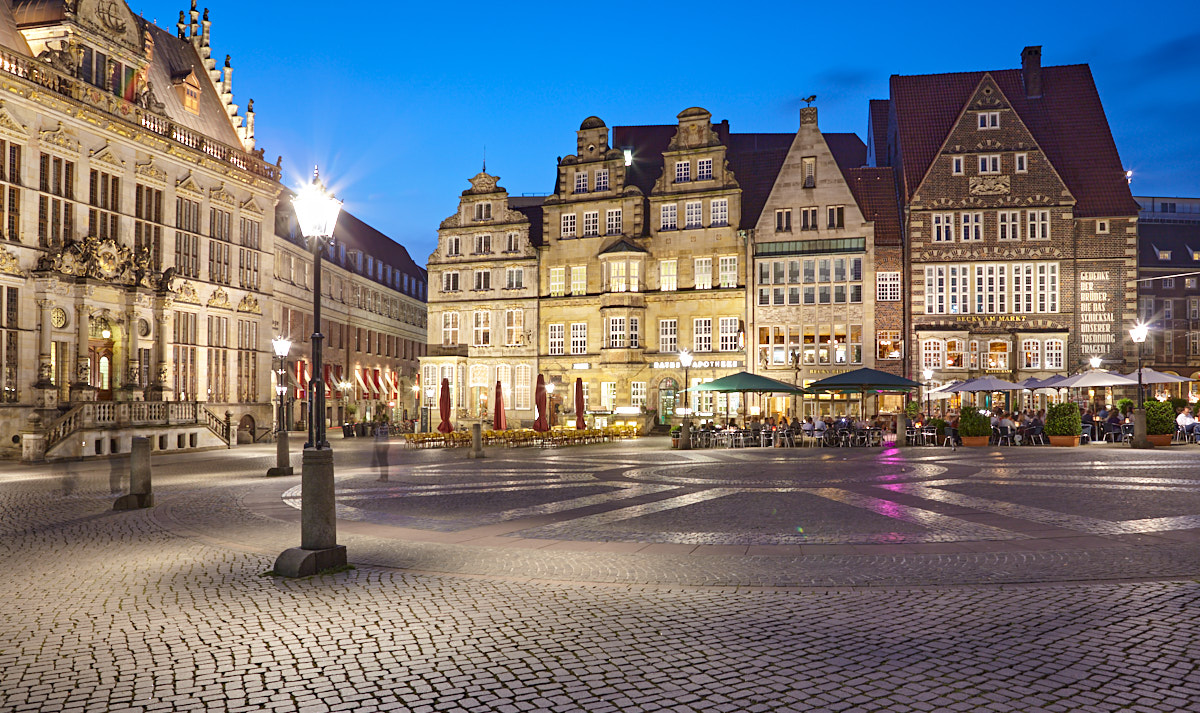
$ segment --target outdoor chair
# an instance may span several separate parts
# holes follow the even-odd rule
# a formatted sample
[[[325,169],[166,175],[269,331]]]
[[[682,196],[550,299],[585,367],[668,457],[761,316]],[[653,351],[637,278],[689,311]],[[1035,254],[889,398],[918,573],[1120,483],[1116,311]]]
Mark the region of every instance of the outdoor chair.
[[[958,429],[948,426],[944,430],[945,436],[942,446],[956,446],[958,441]]]
[[[1030,431],[1026,438],[1028,443],[1031,444],[1046,445],[1047,443],[1044,433],[1044,426],[1037,426],[1030,430]]]
[[[996,445],[1003,445],[1006,443],[1011,446],[1013,444],[1011,428],[1006,426],[1001,427],[997,427],[994,429],[996,433]]]
[[[1104,442],[1111,442],[1116,443],[1122,441],[1122,432],[1120,424],[1108,424],[1107,429],[1103,438]]]

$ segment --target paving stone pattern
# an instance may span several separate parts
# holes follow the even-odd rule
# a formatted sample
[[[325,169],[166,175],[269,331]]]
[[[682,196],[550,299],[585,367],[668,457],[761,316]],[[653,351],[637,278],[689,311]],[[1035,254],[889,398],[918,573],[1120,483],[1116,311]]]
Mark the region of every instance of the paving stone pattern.
[[[457,534],[431,531],[427,540],[396,537],[415,528],[379,519],[343,523],[354,571],[296,581],[263,576],[279,549],[298,543],[298,526],[270,508],[296,480],[260,478],[271,462],[264,447],[157,461],[154,510],[114,513],[108,467],[0,470],[0,680],[0,711],[348,710],[385,711],[1180,711],[1200,709],[1199,583],[1175,572],[1188,566],[1186,530],[1120,534],[1074,549],[1019,550],[1030,541],[1052,540],[1026,527],[1020,539],[959,542],[960,553],[898,553],[867,543],[865,553],[746,555],[746,547],[728,556],[646,550],[631,553],[599,540],[529,548],[520,532],[495,546],[437,541]],[[915,507],[927,499],[885,489],[866,466],[838,463],[837,488]],[[1059,568],[1081,581],[1106,558],[1096,578],[1149,575],[1158,581],[1055,584],[973,584],[990,567],[1013,582]],[[392,484],[368,484],[369,445],[335,442],[341,467],[364,499],[374,487],[381,498],[393,499]],[[457,453],[412,453],[392,477],[406,487],[437,484],[438,458],[462,475]],[[504,518],[469,507],[489,527],[575,517],[540,500],[521,502]],[[957,461],[916,452],[894,460],[937,466],[920,477],[962,479],[981,471],[974,455]],[[613,459],[581,457],[565,471],[609,474],[618,455],[650,469],[674,455],[612,449]],[[1155,468],[1174,454],[1147,456],[1147,468],[1092,467],[1086,471],[1183,479],[1196,473],[1195,463]],[[934,502],[943,517],[985,516],[988,527],[1016,526],[1000,515]],[[507,481],[547,480],[532,464],[528,474],[496,473]],[[753,471],[766,482],[788,480],[759,463]],[[587,501],[581,512],[597,515],[613,505]],[[1115,570],[1110,551],[1125,551],[1128,562]],[[571,463],[568,452],[549,452],[547,462]],[[539,454],[489,454],[534,463]],[[660,503],[664,492],[650,487],[641,496]],[[1129,452],[1096,455],[1102,465]],[[1004,477],[1022,479],[1021,464]],[[711,463],[747,462],[740,455]]]

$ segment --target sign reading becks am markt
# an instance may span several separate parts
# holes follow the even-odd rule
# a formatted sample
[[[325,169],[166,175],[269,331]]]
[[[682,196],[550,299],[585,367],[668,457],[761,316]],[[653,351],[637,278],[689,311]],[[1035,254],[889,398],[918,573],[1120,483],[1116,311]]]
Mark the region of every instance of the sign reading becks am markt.
[[[1103,354],[1109,352],[1117,340],[1115,331],[1118,324],[1112,302],[1114,298],[1113,283],[1110,270],[1083,272],[1079,273],[1078,312],[1082,353],[1088,354]]]

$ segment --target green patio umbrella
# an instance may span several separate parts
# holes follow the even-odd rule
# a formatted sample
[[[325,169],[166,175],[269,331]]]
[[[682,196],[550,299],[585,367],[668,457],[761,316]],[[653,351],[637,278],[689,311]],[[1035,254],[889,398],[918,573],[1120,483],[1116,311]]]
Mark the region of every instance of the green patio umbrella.
[[[921,387],[920,383],[892,374],[865,367],[822,379],[808,385],[809,391],[817,393],[905,393]]]
[[[742,401],[744,406],[744,393],[771,393],[804,394],[810,393],[803,388],[798,386],[759,375],[743,371],[735,374],[699,384],[683,391],[706,391],[722,393],[743,393]],[[727,400],[726,419],[729,417]]]

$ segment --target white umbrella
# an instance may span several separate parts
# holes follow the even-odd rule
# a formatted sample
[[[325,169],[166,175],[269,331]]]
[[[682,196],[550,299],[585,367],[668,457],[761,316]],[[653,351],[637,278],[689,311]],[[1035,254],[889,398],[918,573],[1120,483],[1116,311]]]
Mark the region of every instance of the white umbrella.
[[[1095,388],[1137,385],[1137,380],[1115,373],[1100,371],[1089,371],[1069,377],[1053,385],[1054,388]]]
[[[965,382],[961,380],[957,380],[944,384],[927,392],[931,396],[940,394],[944,394],[948,398],[949,396],[957,391],[957,386]]]
[[[1152,369],[1143,367],[1141,370],[1141,382],[1144,384],[1156,384],[1179,383],[1193,381],[1193,379],[1159,372]],[[1135,383],[1138,381],[1138,369],[1128,374],[1128,378]]]

